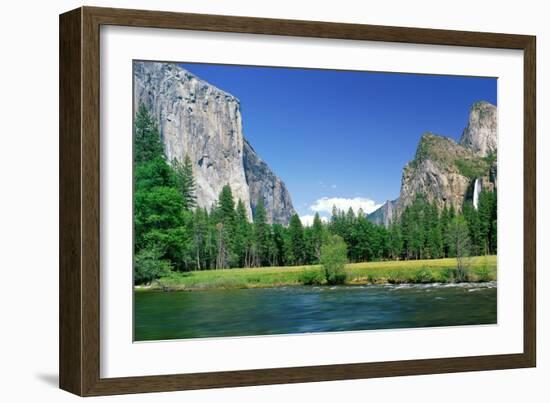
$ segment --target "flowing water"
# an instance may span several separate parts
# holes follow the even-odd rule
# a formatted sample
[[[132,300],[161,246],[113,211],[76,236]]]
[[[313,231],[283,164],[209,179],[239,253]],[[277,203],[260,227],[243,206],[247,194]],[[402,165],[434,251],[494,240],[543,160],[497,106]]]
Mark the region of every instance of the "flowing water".
[[[496,282],[477,284],[377,285],[361,286],[313,287],[294,286],[290,287],[182,292],[136,292],[134,301],[135,341],[214,337],[302,333],[317,332],[404,328],[462,325],[495,324],[497,320]]]
[[[477,178],[476,178],[474,183],[473,196],[473,205],[476,210],[477,210],[478,207],[479,195],[481,191],[481,183],[479,179]]]

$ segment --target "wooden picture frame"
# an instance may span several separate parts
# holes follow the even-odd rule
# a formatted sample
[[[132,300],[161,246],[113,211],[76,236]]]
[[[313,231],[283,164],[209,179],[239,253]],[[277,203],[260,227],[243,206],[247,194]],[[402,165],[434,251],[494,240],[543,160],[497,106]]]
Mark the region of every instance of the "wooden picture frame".
[[[536,228],[536,41],[534,36],[320,22],[287,20],[87,7],[81,7],[60,16],[60,321],[60,388],[81,396],[107,395],[116,394],[320,381],[533,367],[536,363],[536,312],[535,308]],[[99,102],[100,80],[100,29],[102,25],[179,29],[236,33],[242,33],[440,45],[524,50],[524,260],[523,353],[496,355],[282,368],[115,378],[100,378],[100,310],[99,303],[100,191]]]

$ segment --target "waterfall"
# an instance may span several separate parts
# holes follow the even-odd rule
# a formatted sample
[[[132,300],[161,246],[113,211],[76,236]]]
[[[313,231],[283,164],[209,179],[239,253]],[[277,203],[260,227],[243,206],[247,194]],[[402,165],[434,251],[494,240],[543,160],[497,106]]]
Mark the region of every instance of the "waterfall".
[[[479,178],[476,178],[474,185],[473,194],[473,205],[476,210],[478,209],[478,204],[479,194],[481,190],[481,180],[480,182]]]

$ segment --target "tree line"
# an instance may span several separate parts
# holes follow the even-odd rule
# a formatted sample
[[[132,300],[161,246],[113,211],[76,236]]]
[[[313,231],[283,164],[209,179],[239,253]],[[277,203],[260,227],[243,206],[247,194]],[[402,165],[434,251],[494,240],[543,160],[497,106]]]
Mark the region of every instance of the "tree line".
[[[134,124],[134,277],[135,283],[144,283],[174,271],[210,270],[226,268],[301,265],[317,264],[321,262],[321,250],[337,235],[346,243],[347,261],[354,262],[394,259],[417,259],[454,257],[465,252],[474,255],[496,253],[496,192],[481,191],[477,210],[467,202],[459,215],[452,209],[437,210],[436,206],[419,197],[404,210],[399,221],[391,223],[388,228],[373,224],[362,211],[344,211],[334,208],[330,220],[324,223],[317,213],[311,226],[303,226],[297,213],[292,216],[288,226],[268,223],[263,200],[259,199],[250,222],[246,207],[241,200],[235,200],[230,185],[223,186],[216,204],[209,209],[197,206],[195,181],[190,159],[167,161],[164,152],[157,125],[145,106],[139,105]]]

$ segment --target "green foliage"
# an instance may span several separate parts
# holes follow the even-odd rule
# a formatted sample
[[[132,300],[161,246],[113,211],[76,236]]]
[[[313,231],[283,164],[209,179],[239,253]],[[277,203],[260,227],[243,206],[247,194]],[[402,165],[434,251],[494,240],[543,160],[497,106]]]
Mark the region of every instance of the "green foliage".
[[[166,160],[156,123],[145,107],[141,104],[136,114],[134,133],[135,147],[134,187],[134,250],[136,258],[136,283],[148,282],[169,270],[173,272],[236,268],[289,266],[321,264],[323,270],[303,273],[292,281],[310,284],[322,283],[337,284],[346,281],[346,272],[342,269],[346,263],[381,262],[406,260],[409,267],[412,260],[452,257],[460,261],[455,268],[434,272],[430,267],[417,267],[416,272],[395,270],[387,276],[389,282],[463,281],[468,278],[468,256],[472,254],[495,254],[497,246],[497,207],[496,193],[484,190],[480,193],[477,211],[469,202],[465,204],[462,212],[455,212],[452,207],[441,210],[421,196],[417,197],[388,228],[371,223],[362,211],[341,211],[334,207],[330,222],[325,224],[317,213],[311,226],[305,228],[297,215],[293,215],[288,226],[269,223],[263,197],[258,200],[250,218],[250,207],[235,199],[229,185],[224,186],[219,195],[216,205],[208,209],[196,206],[196,187],[191,159],[187,155],[181,163],[174,159],[170,165]],[[435,153],[441,158],[446,158],[444,141],[428,135],[419,152]],[[493,277],[492,270],[476,272],[474,278],[484,279]],[[372,282],[387,278],[370,272],[364,278]],[[494,161],[489,156],[481,162],[489,167]],[[254,283],[252,276],[246,280]]]
[[[490,280],[491,277],[490,272],[487,266],[482,266],[475,271],[475,272],[477,279],[477,281],[481,282],[485,282]]]
[[[466,222],[468,230],[469,238],[469,253],[476,255],[480,254],[484,248],[482,247],[483,241],[483,237],[481,227],[480,218],[478,213],[470,202],[466,202],[468,203],[464,203],[463,210],[463,216]]]
[[[304,269],[301,273],[299,277],[299,282],[304,285],[320,285],[324,283],[325,277],[323,273],[317,269]]]
[[[481,264],[477,266],[477,267],[474,272],[477,278],[477,281],[482,282],[490,281],[491,277],[491,272],[490,270],[487,256],[484,256]]]
[[[491,152],[486,156],[484,158],[485,163],[486,161],[487,166],[491,167],[497,160],[497,156],[495,152]]]
[[[163,157],[157,156],[152,159],[136,164],[134,171],[134,187],[136,191],[147,191],[156,187],[169,187],[171,188],[176,186],[175,176],[172,170]]]
[[[331,285],[344,283],[346,279],[346,273],[344,269],[347,262],[347,248],[346,244],[342,238],[333,234],[321,248],[321,253],[320,260],[324,273],[326,282]]]
[[[471,245],[468,226],[466,220],[461,216],[457,216],[450,222],[448,235],[449,237],[449,243],[455,254],[457,263],[455,274],[455,278],[458,282],[467,281],[469,272],[469,262],[468,258],[470,255]]]
[[[279,266],[287,264],[287,260],[285,246],[285,240],[287,236],[287,229],[280,224],[272,224],[272,257],[273,255],[272,261],[274,266]]]
[[[325,233],[325,229],[319,215],[316,211],[314,218],[313,223],[311,230],[311,241],[315,262],[319,262],[320,258],[320,253],[324,238],[326,237]]]
[[[247,259],[251,249],[252,235],[251,226],[248,221],[246,208],[242,200],[239,200],[237,204],[235,215],[235,228],[233,244],[237,267],[246,267],[248,263]]]
[[[454,275],[454,268],[445,268],[441,270],[439,274],[439,281],[445,283],[451,282],[452,279],[453,281]]]
[[[134,259],[134,284],[150,283],[152,281],[169,274],[172,268],[170,261],[162,258],[162,252],[157,248],[153,247],[143,249],[136,253]]]
[[[163,149],[157,125],[153,118],[149,113],[148,109],[142,104],[140,104],[135,117],[134,128],[134,163],[139,164],[148,161],[150,161],[158,157],[164,158]]]
[[[260,197],[257,202],[254,214],[254,238],[253,253],[254,257],[252,266],[261,266],[266,264],[268,260],[269,243],[269,230],[267,222],[267,216],[264,204],[263,198]]]
[[[437,220],[433,217],[435,207],[431,205],[423,198],[419,196],[415,199],[411,205],[406,208],[401,217],[401,231],[403,239],[403,254],[406,259],[421,259],[431,257],[433,253],[433,249],[440,248],[437,238],[433,236],[430,242],[428,236],[431,229],[437,229]]]
[[[306,270],[319,273],[321,284],[325,284],[324,271],[320,266],[287,266],[280,267],[242,268],[218,270],[207,270],[187,272],[173,272],[152,284],[152,287],[167,290],[198,290],[222,288],[253,288],[303,284],[304,274]],[[436,282],[450,282],[455,281],[456,259],[452,258],[447,259],[400,261],[368,262],[347,264],[345,269],[347,275],[346,284],[377,284],[391,282],[395,284],[416,282],[416,273],[422,270],[427,270],[431,272]],[[490,274],[488,280],[496,280],[496,256],[472,258],[472,270],[477,271],[485,262]],[[311,277],[315,277],[312,272]]]
[[[401,227],[398,223],[394,222],[390,224],[388,237],[389,239],[389,258],[396,260],[401,256],[403,248],[403,240]]]
[[[209,250],[208,246],[209,238],[209,225],[208,212],[204,209],[197,208],[195,211],[192,218],[191,230],[192,236],[192,254],[194,261],[194,268],[197,270],[201,270],[208,267],[209,257]]]
[[[148,282],[172,269],[179,270],[187,270],[190,264],[189,253],[191,246],[188,225],[191,217],[185,213],[183,198],[177,186],[177,177],[175,173],[165,160],[162,146],[156,124],[144,106],[140,105],[136,115],[134,131],[135,162],[134,177],[134,237],[135,265],[135,283]]]
[[[236,218],[235,205],[231,189],[229,185],[225,185],[220,193],[217,206],[211,214],[215,224],[217,245],[216,262],[216,269],[228,268],[239,258],[235,255],[235,249],[234,245],[236,230]]]
[[[487,174],[490,166],[485,159],[479,158],[465,158],[461,159],[455,159],[455,166],[459,169],[460,174],[468,178],[473,179],[481,177]]]
[[[300,265],[304,263],[304,251],[305,247],[304,234],[304,230],[301,222],[298,215],[294,214],[290,219],[289,230],[290,252],[291,254],[290,259],[294,265]]]
[[[403,276],[403,272],[397,270],[396,271],[392,271],[388,274],[387,278],[387,282],[390,284],[401,284],[406,282],[406,280]]]
[[[417,283],[430,283],[435,282],[436,279],[434,275],[429,269],[424,268],[417,271],[414,275],[414,282]]]
[[[138,190],[135,194],[135,221],[136,229],[144,233],[152,229],[164,229],[176,226],[181,222],[182,201],[177,189],[164,186],[160,186],[145,190]]]
[[[196,207],[196,186],[193,174],[192,164],[188,155],[186,155],[183,164],[176,159],[172,162],[172,166],[175,173],[176,184],[183,198],[183,207],[188,210]]]

